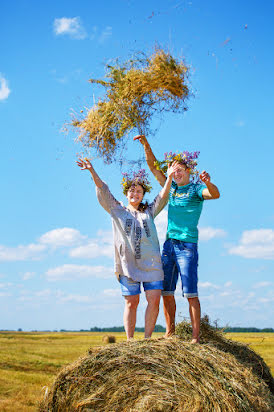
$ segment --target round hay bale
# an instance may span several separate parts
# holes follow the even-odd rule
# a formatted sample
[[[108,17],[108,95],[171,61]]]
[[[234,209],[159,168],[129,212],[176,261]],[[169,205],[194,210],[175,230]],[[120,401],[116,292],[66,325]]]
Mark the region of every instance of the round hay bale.
[[[86,356],[66,367],[60,372],[40,407],[40,412],[51,411],[98,411],[103,412],[116,411],[146,412],[159,411],[166,412],[171,411],[190,412],[206,411],[223,412],[256,411],[274,411],[274,398],[265,382],[253,373],[251,369],[240,362],[230,353],[222,351],[211,344],[194,345],[179,338],[175,337],[171,339],[158,339],[124,342],[90,351]]]
[[[264,380],[273,395],[274,395],[274,381],[270,369],[259,355],[253,350],[243,343],[233,341],[226,338],[222,330],[216,328],[210,325],[209,319],[206,314],[201,320],[201,332],[200,343],[205,343],[209,345],[213,345],[218,349],[225,353],[229,353],[235,357],[238,362],[251,369],[254,374],[260,379]],[[191,323],[184,321],[176,325],[176,335],[186,341],[192,341],[192,332]]]
[[[108,343],[115,343],[116,341],[116,340],[115,336],[111,335],[105,335],[104,337],[103,335],[102,342],[107,344]]]

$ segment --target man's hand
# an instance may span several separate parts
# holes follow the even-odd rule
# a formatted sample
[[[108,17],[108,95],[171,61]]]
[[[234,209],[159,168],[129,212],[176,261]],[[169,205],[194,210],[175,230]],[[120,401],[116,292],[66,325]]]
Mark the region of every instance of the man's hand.
[[[90,162],[87,158],[83,159],[79,158],[77,162],[76,161],[77,165],[82,169],[80,170],[89,170],[93,167],[92,166]]]
[[[203,182],[207,185],[209,182],[210,184],[211,179],[209,174],[205,171],[202,171],[202,172],[199,176],[202,182]]]
[[[133,138],[134,141],[137,140],[143,145],[145,145],[145,143],[148,143],[146,137],[143,135],[138,135]]]
[[[175,172],[179,169],[180,163],[178,161],[174,161],[171,165],[169,162],[167,172],[168,179],[170,176],[171,178],[173,177]]]
[[[218,199],[220,196],[219,190],[218,189],[211,181],[210,175],[205,171],[202,171],[202,172],[199,176],[202,182],[204,182],[207,187],[207,188],[204,189],[202,193],[203,198],[207,200],[212,199]]]

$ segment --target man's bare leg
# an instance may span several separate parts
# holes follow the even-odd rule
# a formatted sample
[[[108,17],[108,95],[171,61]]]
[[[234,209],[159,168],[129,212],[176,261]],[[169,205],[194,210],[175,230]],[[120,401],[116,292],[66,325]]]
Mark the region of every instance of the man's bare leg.
[[[136,319],[137,308],[139,303],[139,295],[133,295],[131,296],[125,296],[124,320],[124,325],[127,337],[127,340],[133,338],[134,333],[135,329]]]
[[[175,299],[173,295],[169,295],[167,296],[163,296],[163,304],[164,312],[166,323],[166,332],[164,336],[165,338],[172,336],[175,332],[175,322],[176,304]]]
[[[146,293],[147,305],[145,316],[145,338],[150,338],[154,329],[158,315],[159,311],[159,306],[161,294],[161,290],[155,290],[157,289],[153,290],[148,290],[144,293]]]
[[[189,306],[189,310],[192,327],[192,339],[191,343],[199,343],[200,324],[201,312],[199,298],[197,297],[193,297],[195,298],[188,298]]]

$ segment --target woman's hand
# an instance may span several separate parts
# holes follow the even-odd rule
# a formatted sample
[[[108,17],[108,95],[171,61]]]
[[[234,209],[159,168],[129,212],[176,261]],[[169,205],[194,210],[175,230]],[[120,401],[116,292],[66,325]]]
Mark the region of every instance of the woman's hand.
[[[85,159],[79,158],[77,162],[76,160],[77,165],[82,169],[80,170],[91,170],[92,166],[89,160],[86,157]]]

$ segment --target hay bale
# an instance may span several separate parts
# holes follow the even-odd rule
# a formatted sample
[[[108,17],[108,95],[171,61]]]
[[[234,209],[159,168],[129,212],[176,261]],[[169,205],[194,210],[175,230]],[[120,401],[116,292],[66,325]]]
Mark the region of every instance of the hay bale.
[[[259,355],[245,344],[227,339],[223,331],[211,326],[207,315],[201,319],[201,332],[200,343],[210,345],[212,345],[225,353],[229,353],[235,357],[238,362],[251,369],[252,371],[258,378],[263,380],[268,386],[270,391],[274,396],[274,381],[270,369]],[[176,325],[176,335],[180,338],[186,341],[192,341],[192,332],[191,323],[184,321]]]
[[[204,411],[224,412],[243,411],[274,411],[274,398],[265,382],[252,372],[250,368],[237,360],[231,353],[222,351],[212,344],[196,345],[184,341],[180,338],[175,337],[171,339],[158,339],[124,342],[92,350],[84,357],[66,367],[60,372],[45,399],[40,406],[40,412],[51,411],[98,411],[102,412],[117,411],[145,412],[160,411],[189,411],[193,412]]]
[[[102,342],[107,344],[108,343],[115,343],[116,341],[116,340],[115,336],[111,335],[106,335],[102,337]]]

